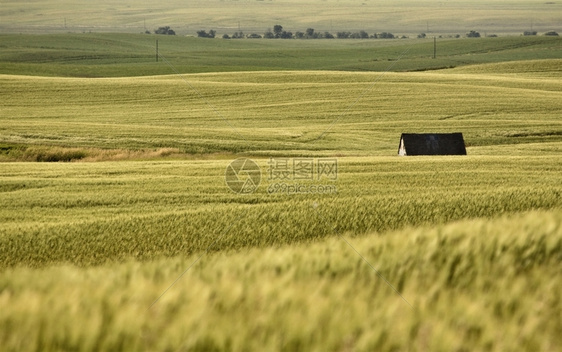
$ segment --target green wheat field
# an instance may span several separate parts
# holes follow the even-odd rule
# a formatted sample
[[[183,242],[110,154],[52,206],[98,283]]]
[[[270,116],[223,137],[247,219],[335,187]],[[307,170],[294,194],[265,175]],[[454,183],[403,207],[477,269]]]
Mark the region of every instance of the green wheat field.
[[[1,2],[0,43],[0,351],[559,351],[562,343],[562,40],[556,36],[522,36],[529,26],[541,31],[560,30],[560,2],[507,1],[473,2],[311,1],[307,6],[295,1],[196,1],[184,7],[176,0],[161,4],[60,2],[66,7],[42,0],[24,6],[14,1]],[[277,22],[300,31],[310,26],[323,30],[392,30],[409,38],[352,40],[210,39],[193,37],[195,30],[214,28],[227,34],[238,29],[238,24],[263,32]],[[463,132],[467,156],[397,157],[400,133]],[[255,161],[261,173],[259,187],[244,195],[231,190],[225,176],[229,164],[240,157]],[[274,164],[295,166],[297,161],[311,162],[319,173],[308,179],[276,179]],[[147,26],[170,25],[178,29],[176,37],[139,33]],[[464,34],[472,29],[503,34],[496,37],[466,38]],[[320,163],[328,161],[338,168],[321,178]],[[413,34],[429,29],[435,32],[420,40]],[[313,192],[295,191],[299,185]]]

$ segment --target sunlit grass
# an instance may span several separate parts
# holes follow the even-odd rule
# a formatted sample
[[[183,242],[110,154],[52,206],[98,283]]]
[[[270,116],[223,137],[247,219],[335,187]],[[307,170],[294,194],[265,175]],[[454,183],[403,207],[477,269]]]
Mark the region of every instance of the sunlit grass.
[[[210,248],[212,252],[253,247],[267,247],[311,242],[335,235],[334,230],[359,234],[371,231],[383,231],[424,224],[443,223],[466,218],[495,217],[503,214],[562,206],[560,182],[562,173],[560,155],[513,157],[478,156],[443,158],[436,157],[407,159],[393,157],[339,158],[338,179],[321,183],[337,186],[337,194],[268,194],[268,186],[276,181],[268,178],[268,159],[256,159],[261,168],[263,181],[255,194],[240,196],[226,187],[224,176],[229,160],[154,161],[138,162],[35,164],[23,163],[4,164],[0,172],[2,197],[0,202],[2,221],[0,228],[0,264],[4,266],[25,265],[44,266],[62,262],[80,265],[95,265],[134,258],[145,261],[161,257],[193,253]],[[228,229],[228,234],[218,242],[214,241]]]
[[[384,155],[394,155],[400,134],[404,132],[463,132],[469,147],[540,142],[560,142],[562,128],[558,113],[562,111],[561,82],[555,78],[544,79],[544,74],[551,73],[553,78],[559,73],[560,59],[528,63],[532,69],[524,75],[506,74],[522,64],[497,66],[414,73],[387,73],[381,78],[381,73],[355,73],[302,71],[246,73],[223,73],[157,77],[102,79],[38,78],[1,75],[3,100],[0,139],[7,144],[44,144],[62,147],[133,149],[175,148],[186,153],[276,153],[315,155],[326,153]]]
[[[472,220],[434,227],[409,228],[402,231],[368,235],[358,238],[342,233],[353,249],[343,239],[335,237],[312,245],[224,252],[205,255],[192,267],[200,254],[164,259],[143,263],[133,261],[83,269],[68,265],[35,270],[23,267],[5,270],[0,277],[0,339],[5,350],[131,349],[208,351],[213,350],[401,350],[553,350],[562,343],[559,333],[561,309],[559,276],[562,251],[562,215],[557,211],[531,213],[494,220]],[[185,272],[174,286],[169,286]]]

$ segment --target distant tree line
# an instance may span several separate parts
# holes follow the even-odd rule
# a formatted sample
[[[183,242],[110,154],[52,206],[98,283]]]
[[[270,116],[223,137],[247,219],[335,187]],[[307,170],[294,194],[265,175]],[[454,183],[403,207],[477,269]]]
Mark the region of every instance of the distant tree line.
[[[300,31],[293,32],[285,30],[282,25],[276,25],[271,29],[269,29],[262,35],[254,33],[245,35],[242,31],[236,32],[231,36],[225,33],[221,38],[226,39],[255,38],[276,39],[352,39],[385,39],[408,38],[405,36],[397,36],[389,32],[374,33],[370,34],[364,30],[356,31],[358,32],[344,31],[340,31],[333,34],[327,31],[319,32],[312,28],[307,28],[304,32]],[[471,38],[476,38],[480,37],[480,33],[476,31],[472,30],[465,35]],[[199,37],[208,37],[205,31],[198,31],[197,33]],[[424,33],[420,33],[416,37],[422,39],[428,36]],[[454,38],[460,38],[460,35],[456,34]]]
[[[211,30],[208,33],[204,30],[199,30],[201,31],[197,31],[197,33],[198,37],[209,38],[215,38],[216,32],[217,31]]]
[[[165,27],[159,27],[159,28],[154,30],[154,34],[165,35],[176,35],[175,31],[173,30],[168,26],[163,26]],[[145,33],[150,34],[150,31],[147,30]]]
[[[343,31],[338,32],[334,35],[329,32],[318,32],[311,28],[307,28],[304,32],[298,31],[294,33],[284,30],[282,25],[276,24],[273,29],[269,29],[262,35],[254,33],[245,35],[242,31],[235,32],[232,36],[225,34],[221,37],[224,39],[239,39],[244,38],[257,39],[261,38],[272,39],[332,39],[336,38],[341,39],[393,39],[398,37],[389,32],[376,33],[369,35],[366,31],[362,30],[357,32]],[[164,26],[154,30],[154,34],[165,35],[176,35],[175,31],[168,26]],[[196,32],[198,37],[207,38],[215,38],[217,32],[211,29],[207,32],[206,30],[200,30]],[[481,37],[479,32],[472,30],[465,35],[470,38],[477,38]],[[523,36],[533,36],[537,35],[537,31],[524,31]],[[550,31],[543,34],[546,36],[560,36],[556,31]],[[425,33],[421,33],[416,36],[422,39],[427,37]],[[487,37],[498,37],[494,33]],[[145,34],[151,34],[150,30],[146,30]],[[455,39],[461,36],[456,34]],[[404,36],[399,38],[408,38]]]
[[[523,34],[525,36],[533,36],[537,35],[537,31],[524,31]],[[544,36],[558,36],[560,35],[556,32],[554,31],[550,31],[545,33],[544,32]]]
[[[335,35],[329,32],[318,32],[311,28],[307,28],[304,32],[298,31],[294,33],[290,31],[285,30],[282,25],[276,24],[272,28],[268,29],[262,34],[253,33],[245,35],[242,31],[236,32],[232,35],[225,34],[221,37],[224,39],[256,38],[275,39],[332,39],[336,38],[341,39],[366,39],[370,38],[379,39],[392,39],[397,37],[388,32],[377,33],[370,35],[365,31],[353,32],[345,31],[337,32]],[[211,30],[210,32],[213,32],[213,36],[210,36],[203,30],[197,32],[198,37],[207,37],[214,38],[215,31]],[[402,38],[407,38],[403,36]]]
[[[283,26],[278,24],[271,28],[262,35],[254,33],[245,35],[242,31],[236,32],[231,36],[225,34],[221,37],[225,39],[258,38],[273,39],[354,39],[384,39],[407,38],[406,36],[399,37],[389,32],[385,32],[370,34],[363,30],[356,32],[344,31],[336,32],[335,35],[329,32],[318,32],[312,28],[308,28],[303,32],[299,31],[293,32],[284,30]],[[480,38],[481,34],[474,29],[465,34],[469,38]],[[215,32],[211,30],[213,36],[207,36],[205,31],[197,31],[198,37],[209,37],[213,38]],[[537,31],[525,31],[523,35],[537,35]],[[546,36],[558,36],[558,33],[551,31],[544,34]],[[427,37],[426,33],[420,33],[416,37],[422,39]],[[497,37],[497,34],[491,34],[486,37]],[[462,36],[458,34],[452,37],[459,38]]]

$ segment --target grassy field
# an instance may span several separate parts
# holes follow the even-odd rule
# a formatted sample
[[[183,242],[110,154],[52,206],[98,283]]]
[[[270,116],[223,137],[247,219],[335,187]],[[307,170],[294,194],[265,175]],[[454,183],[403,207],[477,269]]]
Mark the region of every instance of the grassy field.
[[[463,131],[470,147],[475,147],[474,153],[495,155],[497,148],[512,149],[523,143],[526,147],[533,142],[561,142],[562,128],[559,114],[562,109],[560,59],[464,66],[455,69],[424,72],[387,72],[361,73],[328,71],[242,72],[94,79],[1,75],[0,93],[5,98],[0,119],[0,137],[4,145],[0,158],[7,160],[33,160],[40,152],[28,148],[37,144],[86,150],[74,150],[80,159],[100,151],[89,152],[87,148],[138,149],[170,148],[185,153],[244,153],[248,155],[319,155],[335,153],[339,155],[394,155],[401,132],[418,131]],[[517,153],[527,153],[525,147]],[[489,147],[488,151],[476,147]]]
[[[51,35],[0,35],[0,220],[0,349],[8,351],[113,350],[204,351],[504,351],[508,350],[553,351],[561,346],[562,314],[560,278],[562,271],[562,63],[559,38],[524,37],[441,40],[438,59],[431,59],[431,40],[313,41],[232,41],[164,37],[159,41],[163,62],[154,63],[153,36],[122,34],[55,34]],[[271,176],[271,163],[296,160],[337,160],[337,176],[302,181],[303,185],[331,188],[337,192],[273,192],[280,181]],[[401,132],[464,132],[468,156],[430,157],[396,157]],[[261,171],[261,183],[253,194],[238,194],[228,189],[224,175],[230,162],[240,156],[254,159]],[[282,181],[296,187],[297,180]],[[279,6],[280,1],[259,4]]]
[[[190,38],[174,36],[87,33],[81,34],[18,35],[0,33],[0,72],[6,74],[87,78],[98,77],[123,77],[161,75],[180,73],[202,73],[294,70],[351,71],[420,71],[487,63],[561,58],[562,42],[561,37],[522,37],[438,39],[435,60],[433,39],[367,40],[348,39],[344,40],[234,40]],[[160,59],[156,63],[155,44],[158,39]]]
[[[3,224],[0,228],[0,266],[7,267],[20,265],[37,266],[65,263],[89,266],[134,258],[142,261],[201,252],[212,246],[212,251],[239,250],[249,247],[269,247],[317,241],[334,235],[333,226],[339,232],[357,235],[373,231],[382,232],[410,226],[441,223],[468,218],[493,217],[507,213],[560,207],[562,200],[560,155],[516,157],[476,156],[468,158],[418,158],[397,160],[393,157],[340,158],[338,180],[323,183],[337,185],[337,194],[268,194],[268,188],[276,181],[267,179],[268,160],[256,159],[262,170],[264,181],[256,193],[242,196],[225,188],[224,173],[229,160],[94,163],[38,164],[20,163],[4,164],[0,173],[1,179]],[[218,242],[213,242],[228,228],[228,234]],[[515,169],[518,176],[512,177]]]
[[[420,227],[347,239],[364,257],[359,257],[347,243],[336,237],[307,246],[284,246],[277,248],[255,248],[204,256],[198,262],[199,254],[142,262],[135,261],[85,268],[68,265],[51,266],[41,269],[22,267],[4,270],[0,278],[0,337],[4,350],[120,350],[241,351],[248,350],[305,351],[428,351],[507,350],[556,351],[561,343],[561,293],[562,214],[558,210],[528,213],[492,220],[472,220],[434,227]],[[169,287],[186,269],[192,267],[174,286]],[[387,278],[401,296],[381,278]]]
[[[23,3],[15,0],[3,0],[0,12],[0,31],[16,33],[72,32],[124,32],[137,33],[167,25],[172,27],[179,34],[195,35],[197,30],[214,28],[220,34],[238,31],[263,33],[267,29],[279,24],[294,32],[312,27],[319,31],[366,30],[370,32],[390,31],[397,34],[417,34],[421,32],[445,34],[463,34],[471,30],[501,34],[505,33],[520,34],[527,29],[542,32],[561,29],[560,19],[561,3],[557,1],[529,0],[480,0],[468,2],[459,0],[439,1],[423,0],[419,1],[407,0],[398,1],[312,0],[305,2],[294,0],[196,0],[191,1],[171,0],[161,3],[127,0],[117,2],[107,1],[85,2],[74,0],[61,0],[56,2],[44,0]]]

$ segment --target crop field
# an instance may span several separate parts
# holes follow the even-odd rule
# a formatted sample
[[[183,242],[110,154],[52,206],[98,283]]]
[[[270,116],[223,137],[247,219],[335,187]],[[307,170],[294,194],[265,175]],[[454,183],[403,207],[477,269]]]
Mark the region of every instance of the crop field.
[[[59,32],[121,32],[138,33],[164,26],[171,26],[179,35],[195,35],[196,31],[214,29],[220,34],[238,31],[261,33],[279,23],[294,32],[312,27],[319,31],[364,30],[371,32],[390,31],[401,35],[418,33],[463,34],[470,30],[499,34],[520,34],[527,29],[541,32],[560,30],[562,5],[559,1],[529,0],[476,0],[468,2],[461,0],[436,1],[428,0],[402,0],[398,1],[384,0],[310,0],[305,3],[299,0],[171,0],[164,2],[154,2],[133,0],[84,2],[75,0],[37,0],[30,2],[3,0],[0,12],[0,31],[15,33]]]
[[[135,34],[5,34],[0,34],[0,320],[0,351],[87,351],[110,350],[203,351],[556,351],[562,346],[562,164],[562,39],[537,36],[438,40],[438,57],[432,60],[433,40],[227,40],[161,36],[159,62],[155,62],[154,36]],[[411,132],[463,132],[468,156],[397,157],[400,134]],[[233,161],[241,158],[255,162],[260,179],[249,192],[234,192],[228,174]],[[277,6],[291,2],[263,1],[260,6]],[[232,7],[246,2],[218,2]]]

